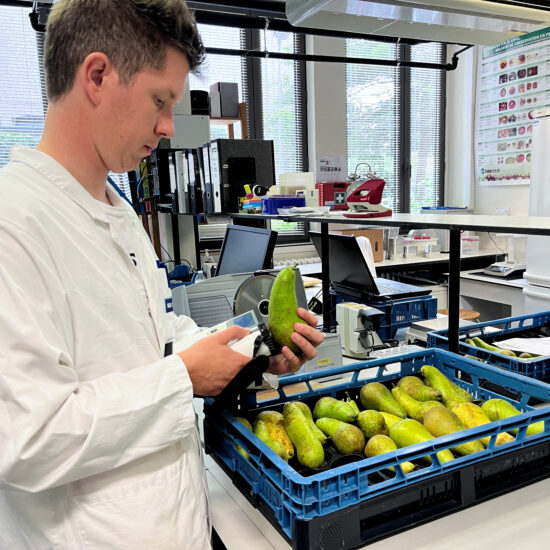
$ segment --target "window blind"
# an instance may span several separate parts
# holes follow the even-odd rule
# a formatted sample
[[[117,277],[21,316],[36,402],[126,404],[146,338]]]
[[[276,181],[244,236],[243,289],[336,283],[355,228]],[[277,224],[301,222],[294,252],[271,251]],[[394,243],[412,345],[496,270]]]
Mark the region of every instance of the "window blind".
[[[434,206],[440,204],[443,175],[444,95],[445,76],[443,71],[431,69],[400,68],[385,66],[348,64],[346,68],[348,169],[351,173],[358,162],[367,162],[376,173],[386,181],[382,203],[397,212],[419,212],[422,206]],[[444,46],[433,43],[420,44],[412,47],[403,45],[397,50],[395,45],[352,39],[346,41],[347,56],[381,59],[396,59],[439,63],[443,62]]]
[[[264,58],[261,63],[261,81],[263,116],[263,137],[274,142],[276,179],[282,173],[302,171],[303,167],[302,134],[302,119],[300,95],[301,75],[296,61],[288,60]],[[260,32],[262,39],[262,47],[270,51],[281,53],[296,53],[296,39],[293,33],[273,31]]]
[[[410,104],[410,179],[409,196],[411,213],[419,212],[423,206],[436,206],[440,204],[440,190],[442,186],[443,146],[442,130],[444,123],[442,119],[444,111],[442,90],[443,80],[441,71],[429,69],[411,69]],[[443,48],[441,44],[428,43],[413,46],[411,50],[411,60],[436,63],[443,63]]]
[[[373,171],[386,181],[382,203],[399,212],[400,161],[398,142],[400,107],[400,91],[396,68],[389,66],[346,64],[347,121],[347,155],[348,173],[353,173],[357,164],[368,163]],[[356,39],[346,39],[346,55],[352,57],[383,59],[396,59],[396,46],[392,44]],[[359,173],[365,173],[365,167],[359,167]]]
[[[30,23],[29,16],[29,9],[9,6],[0,6],[0,27],[2,31],[2,54],[0,58],[0,74],[2,74],[2,98],[0,102],[0,167],[8,162],[11,148],[16,144],[21,144],[34,148],[38,143],[43,129],[45,108],[43,103],[44,77],[40,70],[37,36]]]
[[[261,82],[263,121],[263,138],[274,142],[275,169],[276,180],[277,186],[279,174],[303,171],[303,152],[302,148],[303,140],[301,88],[303,71],[297,61],[265,58],[261,62]],[[298,38],[292,33],[274,31],[260,32],[262,47],[269,51],[287,53],[296,53],[299,47]],[[272,229],[285,234],[303,234],[304,224],[300,222],[286,222],[274,220],[270,222]]]

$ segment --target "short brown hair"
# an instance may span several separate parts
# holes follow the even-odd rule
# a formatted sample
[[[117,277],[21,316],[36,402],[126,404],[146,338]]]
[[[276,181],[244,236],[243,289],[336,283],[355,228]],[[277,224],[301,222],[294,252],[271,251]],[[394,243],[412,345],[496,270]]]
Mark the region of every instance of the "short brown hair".
[[[195,72],[204,59],[204,47],[192,15],[183,0],[58,0],[54,5],[48,18],[44,58],[48,96],[53,101],[59,99],[71,89],[79,66],[90,53],[97,51],[107,55],[119,73],[124,83],[129,83],[135,74],[145,68],[163,69],[167,48],[172,46],[186,55],[191,71]]]

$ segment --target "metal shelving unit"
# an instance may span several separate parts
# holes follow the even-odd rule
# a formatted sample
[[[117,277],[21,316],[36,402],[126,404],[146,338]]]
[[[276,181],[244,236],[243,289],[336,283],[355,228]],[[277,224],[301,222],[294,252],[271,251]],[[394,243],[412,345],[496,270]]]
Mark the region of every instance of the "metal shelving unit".
[[[465,230],[487,232],[501,232],[531,235],[543,235],[550,236],[550,217],[514,217],[475,215],[432,215],[420,216],[416,214],[398,214],[385,218],[346,218],[342,216],[286,216],[243,214],[238,214],[239,217],[248,218],[281,219],[285,221],[300,221],[317,222],[321,224],[322,247],[321,253],[323,292],[323,303],[328,304],[330,299],[329,288],[330,282],[328,274],[328,223],[379,226],[398,226],[410,229],[419,228],[431,228],[446,229],[450,231],[449,273],[449,351],[458,352],[459,330],[460,266],[461,262],[460,249],[460,233]],[[330,311],[326,307],[323,312],[323,329],[330,330]]]

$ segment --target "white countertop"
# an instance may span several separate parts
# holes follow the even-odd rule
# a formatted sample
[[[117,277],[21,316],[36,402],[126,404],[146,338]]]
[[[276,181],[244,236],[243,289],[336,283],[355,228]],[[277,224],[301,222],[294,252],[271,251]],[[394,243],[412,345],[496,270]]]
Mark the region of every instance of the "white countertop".
[[[389,260],[385,259],[374,264],[376,268],[384,267],[403,266],[419,264],[426,264],[449,261],[449,253],[444,253],[438,252],[429,257],[419,255],[405,258],[401,257]],[[315,274],[322,273],[322,263],[314,263],[312,264],[299,264],[298,267],[302,275]],[[495,249],[484,249],[475,254],[462,255],[461,260],[470,258],[500,255],[503,253]],[[274,269],[282,269],[282,266]]]
[[[479,275],[477,274],[482,270],[478,269],[474,269],[476,270],[465,271],[460,274],[461,279],[471,280],[486,283],[517,288],[521,289],[528,285],[528,281],[524,278],[518,279],[507,279],[504,277],[499,277]]]
[[[550,505],[550,479],[515,491],[384,539],[364,547],[369,550],[452,550],[462,548],[466,550],[531,550],[548,548],[550,537],[550,523],[547,519]],[[210,456],[206,460],[213,524],[228,550],[242,550],[247,547],[256,550],[288,550],[292,548],[263,515],[250,504]]]

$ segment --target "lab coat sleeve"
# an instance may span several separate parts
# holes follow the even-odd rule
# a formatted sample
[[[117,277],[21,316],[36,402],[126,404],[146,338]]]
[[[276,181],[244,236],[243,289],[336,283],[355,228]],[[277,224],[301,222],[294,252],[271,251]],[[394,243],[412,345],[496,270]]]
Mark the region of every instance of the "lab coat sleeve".
[[[192,384],[180,358],[174,355],[121,372],[104,375],[90,381],[80,382],[71,354],[73,338],[83,337],[72,332],[70,311],[58,273],[44,246],[31,236],[10,224],[0,221],[0,483],[27,491],[36,492],[111,470],[169,446],[195,430]]]

